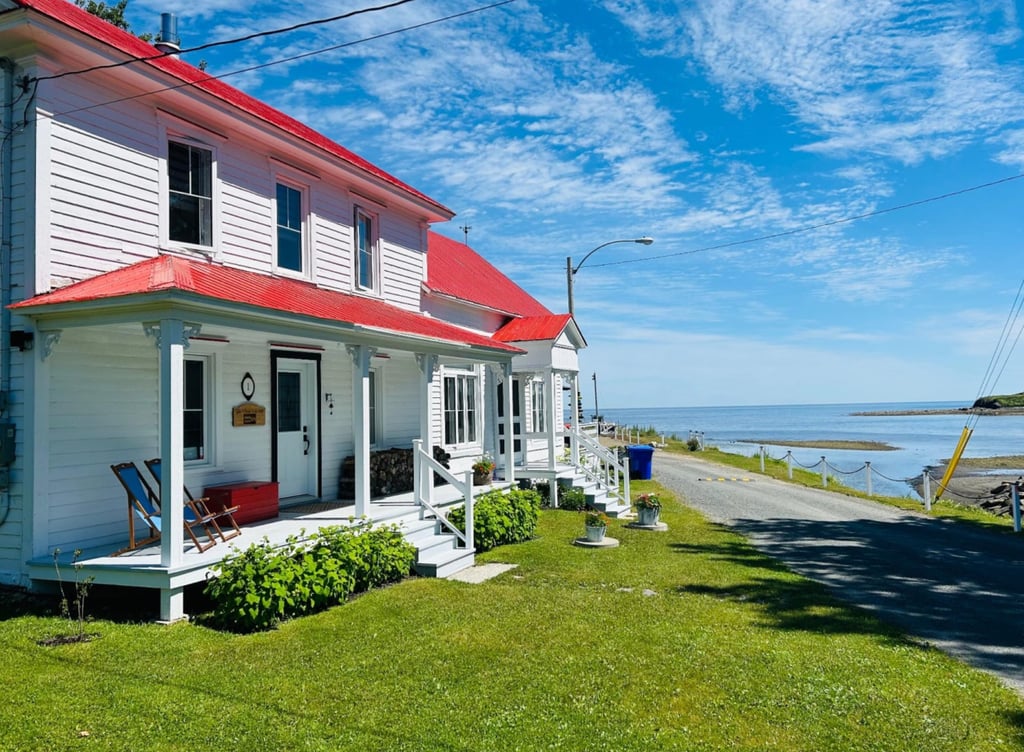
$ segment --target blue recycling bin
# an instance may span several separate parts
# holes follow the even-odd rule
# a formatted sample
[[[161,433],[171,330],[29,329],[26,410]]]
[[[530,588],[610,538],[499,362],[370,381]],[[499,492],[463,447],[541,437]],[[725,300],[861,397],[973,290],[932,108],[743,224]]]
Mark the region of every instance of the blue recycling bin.
[[[647,445],[629,445],[627,449],[629,457],[629,462],[630,478],[640,480],[648,480],[652,478],[652,464],[654,447]]]

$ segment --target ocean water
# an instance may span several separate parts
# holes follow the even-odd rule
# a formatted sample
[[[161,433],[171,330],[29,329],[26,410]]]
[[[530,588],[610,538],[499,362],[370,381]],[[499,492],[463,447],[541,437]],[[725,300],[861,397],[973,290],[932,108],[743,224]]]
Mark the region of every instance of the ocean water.
[[[924,402],[671,408],[603,409],[603,420],[625,426],[653,427],[660,433],[686,439],[691,430],[703,432],[706,443],[734,453],[755,455],[764,439],[769,457],[781,458],[791,449],[795,462],[805,466],[817,466],[823,454],[831,468],[829,472],[845,484],[863,490],[866,486],[866,472],[862,468],[866,461],[871,462],[873,491],[879,494],[917,497],[907,481],[952,455],[967,419],[967,414],[858,416],[852,413],[878,411],[957,409],[965,406],[960,402]],[[964,457],[1024,455],[1024,415],[980,416]],[[878,441],[897,448],[893,451],[836,450],[786,446],[786,441],[839,440]]]

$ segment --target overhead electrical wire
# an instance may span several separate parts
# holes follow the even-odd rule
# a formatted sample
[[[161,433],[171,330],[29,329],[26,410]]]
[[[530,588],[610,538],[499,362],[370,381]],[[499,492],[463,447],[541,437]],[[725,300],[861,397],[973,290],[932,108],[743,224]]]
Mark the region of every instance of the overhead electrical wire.
[[[833,226],[840,225],[899,211],[934,202],[940,201],[1024,178],[1024,173],[1021,173],[939,195],[929,197],[894,206],[783,231],[689,250],[631,259],[591,264],[589,268],[613,266],[646,262],[713,251],[806,233]]]
[[[291,26],[258,32],[235,38],[206,43],[184,49],[169,51],[143,57],[138,57],[127,60],[44,76],[34,77],[32,81],[43,81],[120,67],[138,62],[146,62],[162,58],[209,49],[289,32],[318,25],[322,25],[368,13],[386,10],[413,2],[415,0],[394,0],[392,3],[359,9],[334,16],[299,23]]]
[[[1013,302],[1011,306],[978,391],[975,401],[985,396],[992,395],[1001,376],[1024,332],[1024,321],[1018,325],[1024,305],[1024,279],[1022,279]],[[980,417],[980,413],[972,413],[967,421],[969,426],[976,424]]]
[[[107,106],[193,86],[295,61],[435,25],[510,4],[518,0],[498,0],[486,5],[354,40],[257,64],[225,73],[202,78],[89,105],[53,113],[46,115],[51,119]],[[388,5],[365,9],[329,19],[324,19],[314,22],[307,22],[283,29],[263,32],[234,39],[211,43],[180,51],[186,52],[245,41],[254,38],[310,26],[314,23],[323,23],[374,10],[387,9],[413,0],[402,0]],[[27,83],[35,83],[63,76],[84,74],[98,70],[154,60],[169,55],[164,53],[150,57],[131,59],[117,63],[27,80]],[[31,121],[25,118],[21,126],[27,126]]]

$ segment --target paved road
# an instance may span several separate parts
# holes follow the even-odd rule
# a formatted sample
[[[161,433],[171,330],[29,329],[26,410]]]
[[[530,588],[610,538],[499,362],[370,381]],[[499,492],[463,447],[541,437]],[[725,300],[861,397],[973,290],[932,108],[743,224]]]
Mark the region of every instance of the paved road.
[[[683,456],[657,452],[653,464],[654,479],[682,495],[688,505],[748,536],[757,548],[787,563],[793,570],[830,586],[841,599],[875,611],[880,617],[983,670],[990,671],[1019,692],[1024,693],[1024,536],[995,534],[816,489],[805,488]],[[711,477],[752,478],[751,482],[704,480]]]

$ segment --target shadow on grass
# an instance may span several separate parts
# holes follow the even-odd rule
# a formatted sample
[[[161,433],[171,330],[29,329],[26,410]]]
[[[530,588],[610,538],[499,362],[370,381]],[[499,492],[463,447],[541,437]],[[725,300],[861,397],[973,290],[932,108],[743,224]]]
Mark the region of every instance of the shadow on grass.
[[[1024,557],[1024,540],[946,521],[909,515],[893,519],[739,519],[728,528],[749,538],[749,542],[726,539],[703,545],[677,545],[678,553],[695,553],[751,568],[749,584],[724,588],[693,586],[684,590],[756,602],[778,628],[831,632],[852,631],[891,635],[861,610],[837,608],[832,596],[864,609],[915,636],[936,643],[977,666],[997,672],[1018,687],[1024,684],[1024,630],[1013,627],[1024,622],[1024,578],[1020,574],[1020,562]],[[773,575],[785,567],[826,586],[794,584]]]
[[[87,621],[101,620],[119,623],[155,622],[159,617],[159,590],[92,584],[85,602],[85,616]],[[20,588],[8,587],[0,588],[0,622],[28,616],[61,618],[60,594],[55,584],[52,591],[32,592]],[[196,590],[196,586],[188,586],[186,590],[186,612],[189,612],[190,603],[200,604],[204,602],[201,592]],[[73,618],[77,615],[75,609],[75,584],[64,582],[63,589]]]
[[[675,589],[678,593],[698,595],[755,605],[764,617],[762,626],[821,634],[868,634],[905,644],[907,640],[900,631],[862,610],[839,600],[825,586],[813,581],[789,576],[793,570],[783,562],[766,555],[745,541],[732,538],[717,543],[697,544],[676,543],[669,546],[677,553],[704,556],[714,560],[741,565],[750,569],[750,576],[745,582],[720,586],[704,584],[682,585]]]

